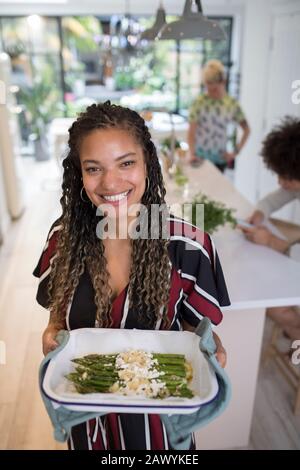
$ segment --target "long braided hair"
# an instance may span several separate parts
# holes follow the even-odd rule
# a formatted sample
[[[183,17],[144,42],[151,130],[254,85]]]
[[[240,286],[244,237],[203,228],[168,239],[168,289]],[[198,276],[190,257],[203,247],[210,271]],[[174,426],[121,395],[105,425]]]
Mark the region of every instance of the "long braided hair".
[[[80,114],[69,130],[69,152],[63,162],[64,169],[61,200],[62,214],[59,222],[62,226],[58,236],[56,257],[53,261],[49,285],[50,310],[53,320],[60,322],[65,320],[67,309],[81,276],[86,268],[93,284],[95,294],[94,299],[96,306],[96,325],[100,327],[112,327],[111,309],[112,305],[112,292],[108,282],[109,278],[103,243],[96,233],[97,224],[99,220],[96,215],[96,207],[83,201],[80,197],[82,186],[82,178],[79,153],[82,140],[94,130],[115,128],[129,132],[142,148],[147,170],[148,184],[140,202],[148,209],[148,217],[150,217],[151,205],[156,204],[160,205],[165,203],[165,189],[156,150],[145,122],[138,113],[127,108],[115,105],[108,101],[102,104],[94,104],[88,107],[86,111]],[[162,236],[163,229],[157,239],[141,238],[131,240],[132,249],[130,278],[128,291],[129,299],[129,308],[134,308],[137,316],[144,328],[153,328],[158,320],[162,319],[165,324],[169,325],[167,314],[170,284],[170,263],[168,253],[168,240]],[[159,224],[161,229],[163,219],[160,212]]]

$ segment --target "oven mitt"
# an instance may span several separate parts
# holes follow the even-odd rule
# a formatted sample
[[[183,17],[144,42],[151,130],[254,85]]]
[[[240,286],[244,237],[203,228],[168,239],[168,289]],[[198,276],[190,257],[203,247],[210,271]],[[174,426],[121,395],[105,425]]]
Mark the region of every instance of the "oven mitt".
[[[82,412],[70,410],[59,404],[57,404],[47,397],[42,387],[43,379],[50,361],[54,357],[65,347],[69,339],[69,332],[65,330],[60,330],[55,338],[59,345],[56,349],[48,353],[43,360],[39,369],[39,382],[40,390],[45,407],[54,428],[54,438],[60,442],[64,442],[68,439],[72,427],[106,413],[96,412],[88,412],[84,411]]]
[[[213,337],[211,323],[208,318],[204,318],[199,324],[195,331],[197,335],[201,336],[199,344],[200,349],[204,354],[216,375],[219,387],[217,395],[212,401],[202,406],[194,413],[182,415],[159,415],[165,426],[170,445],[173,449],[180,450],[189,450],[191,443],[191,433],[201,428],[213,420],[223,412],[228,405],[231,395],[231,386],[227,374],[218,362],[214,354],[216,350],[216,346]]]

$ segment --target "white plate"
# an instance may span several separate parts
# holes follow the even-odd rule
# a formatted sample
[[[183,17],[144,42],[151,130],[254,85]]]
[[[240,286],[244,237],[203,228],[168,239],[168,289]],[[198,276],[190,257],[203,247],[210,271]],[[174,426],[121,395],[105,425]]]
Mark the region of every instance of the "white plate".
[[[95,411],[106,412],[178,414],[192,413],[202,405],[213,400],[218,391],[218,384],[215,374],[199,348],[199,337],[193,333],[189,332],[141,330],[84,328],[71,331],[69,340],[65,348],[56,355],[49,363],[42,385],[44,393],[53,401],[75,411]],[[75,366],[71,359],[93,353],[104,354],[120,353],[129,349],[141,349],[148,352],[184,354],[187,360],[191,362],[193,369],[193,378],[190,387],[196,396],[192,398],[169,397],[164,399],[157,399],[135,396],[125,396],[117,394],[103,393],[80,394],[73,391],[73,385],[64,376],[74,370]]]

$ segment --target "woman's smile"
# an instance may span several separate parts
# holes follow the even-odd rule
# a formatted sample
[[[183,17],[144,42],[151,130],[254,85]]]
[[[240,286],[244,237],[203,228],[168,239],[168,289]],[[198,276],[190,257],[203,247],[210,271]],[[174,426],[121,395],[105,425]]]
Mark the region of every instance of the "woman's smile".
[[[103,194],[100,196],[104,201],[116,206],[120,204],[128,201],[128,197],[132,191],[133,190],[127,190],[127,191],[119,193],[103,195],[105,194]]]

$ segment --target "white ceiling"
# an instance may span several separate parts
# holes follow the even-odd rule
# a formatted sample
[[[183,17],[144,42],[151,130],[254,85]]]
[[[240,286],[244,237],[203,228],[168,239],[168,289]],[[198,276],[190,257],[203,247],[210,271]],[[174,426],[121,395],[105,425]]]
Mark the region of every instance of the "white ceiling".
[[[77,0],[0,0],[0,15],[14,15],[38,13],[45,14],[98,14],[125,13],[128,6],[131,13],[142,14],[154,14],[161,0],[84,0]],[[203,9],[205,14],[214,13],[222,13],[226,12],[226,7],[232,8],[237,5],[243,5],[247,0],[202,0]],[[168,14],[181,13],[184,5],[184,0],[163,0],[162,2]]]

